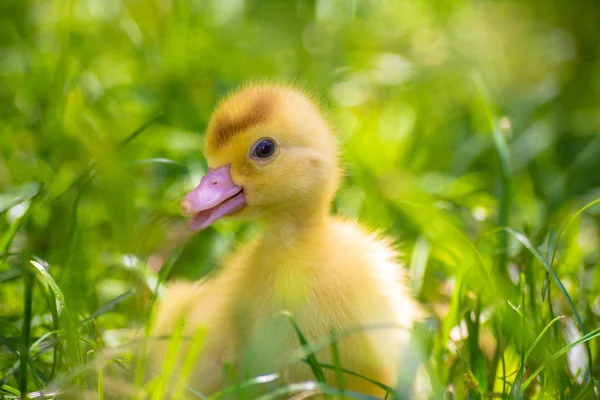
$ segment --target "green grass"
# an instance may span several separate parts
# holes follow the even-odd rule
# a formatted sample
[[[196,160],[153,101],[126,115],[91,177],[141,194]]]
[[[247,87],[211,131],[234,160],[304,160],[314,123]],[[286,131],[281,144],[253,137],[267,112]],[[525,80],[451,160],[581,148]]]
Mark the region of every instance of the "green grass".
[[[143,355],[154,305],[164,283],[174,279],[196,280],[216,269],[218,259],[249,234],[246,223],[224,222],[191,236],[179,211],[179,200],[207,168],[202,155],[203,132],[213,107],[226,91],[249,80],[266,78],[294,82],[312,89],[321,100],[338,136],[347,173],[332,209],[392,236],[402,253],[409,287],[429,315],[416,327],[397,388],[378,383],[393,398],[406,398],[416,387],[429,398],[592,399],[600,394],[600,118],[600,50],[597,44],[598,2],[549,0],[544,2],[419,1],[389,2],[343,0],[253,1],[162,1],[8,0],[0,3],[0,398],[163,398],[165,392],[194,398],[278,398],[317,392],[348,399],[369,397],[342,388],[345,377],[357,374],[336,362],[323,364],[315,351],[328,348],[336,355],[336,339],[350,332],[335,332],[315,343],[308,343],[301,327],[289,320],[298,337],[298,353],[313,370],[314,380],[286,385],[277,373],[260,377],[239,375],[229,367],[231,385],[208,397],[184,380],[203,344],[204,332],[163,338],[174,350],[185,342],[191,347],[180,365],[170,356],[160,370],[149,369]]]

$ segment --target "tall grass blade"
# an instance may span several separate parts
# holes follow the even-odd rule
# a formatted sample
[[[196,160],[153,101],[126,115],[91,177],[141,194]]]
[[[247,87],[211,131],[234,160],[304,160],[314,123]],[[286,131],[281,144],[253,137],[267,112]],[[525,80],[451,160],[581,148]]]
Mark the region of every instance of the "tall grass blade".
[[[129,163],[130,166],[149,165],[153,165],[155,164],[172,166],[185,171],[188,171],[188,166],[170,159],[164,158],[152,158],[148,159],[142,159],[133,161]]]
[[[48,289],[53,299],[56,306],[58,319],[55,323],[55,327],[63,331],[66,343],[67,356],[71,359],[71,365],[82,365],[82,359],[81,348],[79,345],[79,336],[75,321],[67,306],[64,296],[60,288],[49,273],[43,264],[43,260],[37,258],[30,261],[38,281],[42,286]]]
[[[332,329],[330,334],[331,340],[331,350],[332,358],[334,365],[336,380],[336,384],[341,393],[340,396],[342,400],[346,399],[345,398],[344,393],[344,383],[343,374],[341,368],[341,363],[339,351],[337,344],[338,340],[333,330]]]
[[[129,289],[107,303],[103,305],[90,315],[80,322],[80,325],[90,321],[95,319],[104,314],[112,310],[119,304],[133,296],[135,293],[135,289],[131,288],[133,289]]]
[[[21,337],[20,371],[20,377],[19,388],[23,399],[25,399],[28,391],[28,372],[27,367],[29,364],[29,353],[32,312],[33,293],[34,283],[34,279],[31,273],[27,271],[24,275],[24,313]]]
[[[31,198],[35,196],[39,192],[41,185],[36,182],[31,183],[22,185],[19,191],[19,195],[11,200],[5,200],[9,196],[4,196],[0,195],[0,214],[1,214]]]
[[[594,392],[594,381],[590,380],[585,386],[573,400],[578,400],[597,399],[597,397]]]
[[[0,283],[1,283],[13,280],[21,276],[22,274],[22,270],[17,268],[12,268],[14,269],[8,269],[10,270],[0,272]]]
[[[536,338],[532,344],[530,346],[525,354],[523,362],[526,363],[529,357],[537,345],[541,340],[545,334],[551,327],[554,323],[563,318],[565,317],[563,316],[558,316],[548,323]]]
[[[560,229],[557,236],[556,241],[558,243],[564,232],[569,225],[573,222],[584,212],[591,207],[597,204],[600,204],[600,197],[588,203],[582,207],[576,212],[571,217]],[[555,259],[558,246],[554,246],[553,249],[550,261],[550,266],[553,266]]]
[[[553,247],[549,263],[549,269],[548,273],[554,276],[554,270],[553,268],[555,260],[559,241],[567,227],[572,223],[584,212],[593,206],[600,203],[600,197],[588,203],[579,209],[560,229],[557,235],[555,244]],[[593,362],[592,353],[590,348],[588,344],[586,344],[586,350],[588,358],[588,368],[590,375],[594,369]],[[583,323],[581,318],[578,313],[576,315],[578,326],[583,334],[585,334],[583,327]],[[551,308],[551,303],[549,303],[549,307]],[[550,293],[550,287],[548,291]]]
[[[484,107],[484,113],[490,127],[492,134],[493,142],[500,161],[502,180],[500,203],[500,210],[498,220],[498,225],[502,227],[509,226],[512,203],[512,169],[510,163],[510,152],[506,138],[502,131],[494,109],[493,101],[482,77],[480,73],[473,73],[473,79],[477,92]],[[505,269],[508,259],[508,236],[505,232],[500,234],[500,249],[501,249],[498,266],[503,277],[506,273]]]
[[[21,397],[21,393],[19,390],[12,387],[8,385],[2,385],[0,388],[0,393],[4,396],[8,394],[7,398],[14,398],[12,399],[23,398]],[[8,397],[9,396],[15,396],[13,397]],[[4,398],[2,397],[0,397],[0,398]]]
[[[339,370],[341,373],[357,377],[378,387],[393,395],[394,397],[395,389],[380,382],[368,377],[350,370],[340,367]],[[321,363],[320,362],[320,366],[325,369],[335,370],[337,366],[329,364]]]
[[[30,264],[34,267],[33,270],[36,274],[38,280],[43,286],[48,288],[53,296],[53,297],[56,302],[58,311],[60,316],[65,316],[69,319],[71,319],[71,315],[67,306],[65,302],[64,296],[60,288],[49,273],[43,264],[38,260],[30,260]]]
[[[172,378],[178,377],[173,373],[177,366],[181,352],[181,346],[183,339],[183,335],[184,321],[179,320],[174,328],[172,336],[170,338],[165,356],[165,358],[162,363],[162,367],[160,375],[156,379],[155,384],[148,386],[152,388],[151,393],[151,398],[154,400],[160,400],[166,398],[169,391],[170,391]]]
[[[585,335],[585,327],[582,319],[565,287],[564,286],[555,271],[551,268],[550,261],[545,257],[541,253],[524,234],[516,230],[506,227],[508,228],[501,228],[504,229],[512,235],[536,257],[542,264],[548,273],[550,273],[554,282],[555,282],[572,311],[578,327],[582,334]],[[588,343],[585,344],[589,363],[591,365],[592,354]],[[592,370],[590,369],[590,374]]]
[[[156,280],[154,287],[151,287],[150,301],[148,303],[147,309],[147,313],[150,313],[153,306],[158,296],[161,285],[165,282],[167,282],[173,271],[173,269],[177,261],[180,257],[182,253],[184,246],[177,246],[173,251],[165,262],[161,267]]]
[[[319,382],[326,383],[325,377],[318,361],[314,353],[314,350],[310,350],[311,347],[302,332],[295,319],[292,315],[288,313],[283,313],[288,317],[296,335],[303,349],[307,350],[305,353],[306,361],[309,365],[314,376]]]
[[[523,393],[527,387],[528,387],[541,371],[550,363],[555,360],[559,358],[578,345],[586,343],[595,338],[600,336],[600,327],[577,340],[566,346],[553,355],[548,359],[542,363],[538,369],[534,372],[530,376],[521,387],[521,393]]]
[[[35,205],[40,199],[44,192],[44,188],[43,185],[40,185],[36,193],[32,195],[31,201],[22,215],[10,224],[7,231],[4,233],[0,239],[0,254],[4,254],[8,253],[10,247],[13,241],[15,236],[19,230],[23,227],[28,220],[33,210]]]
[[[209,400],[215,400],[219,399],[236,391],[240,388],[245,389],[254,386],[258,385],[272,382],[280,378],[279,374],[268,374],[252,378],[228,388],[227,388],[216,393],[209,397]]]
[[[323,394],[327,395],[340,396],[340,390],[329,387],[323,383],[311,381],[303,382],[290,384],[282,388],[275,390],[268,394],[259,397],[255,400],[274,400],[282,398],[290,398],[289,395],[300,393],[304,393],[308,396],[315,394]],[[351,391],[346,391],[345,394],[346,398],[361,400],[378,400],[378,398],[371,396]]]
[[[195,331],[188,349],[187,349],[185,357],[182,364],[173,394],[173,398],[181,398],[183,397],[186,384],[193,371],[194,366],[203,347],[206,335],[206,329],[202,327]]]
[[[123,148],[136,138],[143,132],[157,121],[162,115],[162,113],[159,113],[138,128],[126,137],[120,141],[119,145],[119,149]]]

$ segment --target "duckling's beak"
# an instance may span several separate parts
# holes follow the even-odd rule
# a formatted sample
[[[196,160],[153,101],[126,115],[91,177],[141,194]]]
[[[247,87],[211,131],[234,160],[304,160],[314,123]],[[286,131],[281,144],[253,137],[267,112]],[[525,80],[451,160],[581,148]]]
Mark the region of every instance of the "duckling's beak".
[[[210,170],[201,180],[197,187],[185,196],[181,203],[181,210],[184,215],[193,217],[189,221],[188,225],[191,230],[198,231],[206,228],[219,219],[237,212],[245,207],[246,201],[242,187],[235,185],[230,174],[230,166],[227,165],[214,170]]]

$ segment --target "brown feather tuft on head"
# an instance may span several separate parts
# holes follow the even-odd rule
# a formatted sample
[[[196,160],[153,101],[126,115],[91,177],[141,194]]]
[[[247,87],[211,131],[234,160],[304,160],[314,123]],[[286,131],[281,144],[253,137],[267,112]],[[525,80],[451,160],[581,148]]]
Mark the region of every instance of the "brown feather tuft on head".
[[[228,144],[236,134],[242,133],[255,126],[266,122],[269,116],[272,115],[277,104],[277,99],[279,92],[273,88],[268,87],[251,87],[226,98],[218,109],[209,125],[208,136],[209,145],[214,149],[220,148]],[[227,107],[222,106],[227,103]]]

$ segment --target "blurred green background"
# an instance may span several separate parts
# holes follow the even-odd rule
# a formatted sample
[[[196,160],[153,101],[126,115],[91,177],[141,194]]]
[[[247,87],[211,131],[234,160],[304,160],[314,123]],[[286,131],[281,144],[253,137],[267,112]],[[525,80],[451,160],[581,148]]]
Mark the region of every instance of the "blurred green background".
[[[600,326],[599,207],[593,205],[577,216],[576,211],[600,196],[600,2],[548,0],[541,2],[452,0],[309,0],[303,1],[211,0],[5,0],[0,3],[0,373],[1,395],[16,397],[15,390],[40,390],[51,380],[92,359],[101,347],[120,344],[123,331],[143,319],[147,298],[154,289],[158,270],[165,264],[161,278],[198,279],[216,266],[216,260],[248,232],[244,223],[223,222],[196,235],[188,233],[178,208],[182,195],[199,180],[206,167],[202,154],[203,133],[215,102],[228,91],[248,81],[265,79],[298,84],[317,94],[337,131],[347,174],[333,209],[393,236],[404,253],[410,288],[431,314],[422,334],[424,388],[434,397],[452,391],[459,399],[474,391],[509,395],[520,365],[521,355],[556,315],[566,315],[548,330],[528,361],[525,376],[560,349]],[[525,393],[559,398],[592,395],[599,372],[599,345],[593,340],[551,363]],[[70,314],[59,318],[45,279],[29,280],[34,256],[55,280]],[[18,360],[26,336],[29,344],[42,337],[30,363],[24,384]],[[554,281],[545,273],[553,258]],[[77,337],[69,340],[69,325]],[[23,330],[31,322],[31,335]]]

